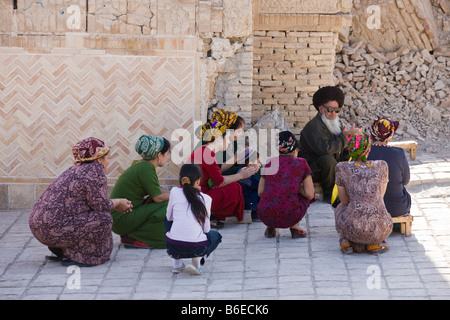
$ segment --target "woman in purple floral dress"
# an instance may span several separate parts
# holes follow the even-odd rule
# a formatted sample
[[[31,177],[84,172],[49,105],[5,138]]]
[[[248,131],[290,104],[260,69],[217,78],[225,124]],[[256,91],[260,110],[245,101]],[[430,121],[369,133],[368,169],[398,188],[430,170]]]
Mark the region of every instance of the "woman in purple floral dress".
[[[51,259],[62,261],[63,265],[71,265],[88,266],[102,264],[109,259],[112,249],[112,218],[110,212],[113,208],[124,213],[131,211],[131,202],[125,199],[109,199],[107,193],[107,179],[104,171],[110,161],[109,148],[103,141],[91,137],[78,142],[72,149],[76,162],[74,166],[63,172],[48,188],[41,196],[34,206],[29,219],[30,228],[33,234],[40,242],[49,247],[50,251],[57,255]]]
[[[335,221],[336,229],[340,237],[341,252],[345,254],[356,252],[364,252],[376,254],[383,253],[389,249],[385,240],[392,231],[392,224],[391,217],[386,208],[383,199],[388,181],[388,165],[384,160],[368,161],[367,157],[371,149],[370,136],[363,132],[358,132],[350,135],[348,141],[348,149],[353,161],[338,163],[336,167],[336,183],[341,202],[335,209]]]
[[[288,131],[284,131],[279,133],[279,143],[278,148],[280,155],[278,158],[272,159],[267,163],[262,173],[258,189],[258,193],[261,198],[257,206],[257,212],[258,216],[267,227],[265,234],[266,237],[271,238],[276,236],[276,228],[290,228],[292,238],[301,238],[306,237],[306,232],[300,228],[300,221],[304,216],[309,205],[314,202],[314,188],[311,175],[311,171],[305,159],[297,157],[298,147],[298,142],[292,133]]]

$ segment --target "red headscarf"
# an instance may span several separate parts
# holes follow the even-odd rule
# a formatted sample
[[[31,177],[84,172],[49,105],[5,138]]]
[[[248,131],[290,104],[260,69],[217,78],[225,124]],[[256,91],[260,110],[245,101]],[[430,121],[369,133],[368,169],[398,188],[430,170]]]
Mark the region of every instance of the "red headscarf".
[[[110,148],[106,145],[103,141],[93,137],[89,137],[80,141],[72,148],[72,152],[74,156],[75,160],[75,166],[78,166],[85,162],[93,161],[102,157],[108,152]]]
[[[382,142],[389,138],[394,132],[398,129],[399,123],[398,121],[393,121],[390,119],[386,117],[378,117],[378,119],[374,121],[373,122],[370,128],[370,132],[373,138],[374,139]]]

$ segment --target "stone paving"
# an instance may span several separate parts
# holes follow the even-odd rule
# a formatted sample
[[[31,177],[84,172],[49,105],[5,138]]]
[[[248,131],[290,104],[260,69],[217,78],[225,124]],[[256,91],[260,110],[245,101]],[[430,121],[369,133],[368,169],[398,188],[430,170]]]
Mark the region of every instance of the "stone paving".
[[[55,262],[45,260],[44,256],[50,254],[47,248],[34,239],[28,227],[29,210],[16,210],[0,211],[0,300],[23,300],[35,299],[58,300],[108,300],[112,299],[199,300],[240,300],[371,299],[450,299],[450,190],[450,159],[421,159],[410,162],[412,179],[408,189],[413,197],[412,214],[414,218],[411,237],[406,237],[395,231],[387,240],[390,250],[380,255],[357,254],[345,255],[340,253],[332,208],[328,204],[318,201],[311,206],[301,226],[309,233],[306,239],[291,239],[289,229],[279,230],[278,238],[268,239],[263,236],[265,226],[260,222],[239,224],[228,221],[220,232],[224,239],[215,252],[208,258],[200,276],[192,276],[185,272],[175,275],[170,272],[171,261],[164,250],[127,249],[120,245],[120,238],[114,234],[114,248],[110,261],[103,265],[89,268],[66,268]]]

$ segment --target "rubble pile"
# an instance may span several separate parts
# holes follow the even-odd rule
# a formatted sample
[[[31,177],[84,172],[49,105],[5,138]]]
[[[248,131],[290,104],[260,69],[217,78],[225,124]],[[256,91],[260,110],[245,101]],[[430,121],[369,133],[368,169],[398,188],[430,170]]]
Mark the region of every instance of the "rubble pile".
[[[401,47],[397,51],[385,53],[378,52],[370,45],[357,42],[351,45],[347,44],[343,46],[341,51],[337,53],[334,72],[335,82],[346,92],[346,99],[341,118],[360,127],[367,129],[372,120],[378,116],[387,116],[400,122],[400,126],[396,136],[397,140],[417,140],[426,152],[434,153],[440,151],[443,143],[449,145],[450,134],[450,57],[442,55],[434,55],[426,50],[418,51],[412,51],[406,47]]]

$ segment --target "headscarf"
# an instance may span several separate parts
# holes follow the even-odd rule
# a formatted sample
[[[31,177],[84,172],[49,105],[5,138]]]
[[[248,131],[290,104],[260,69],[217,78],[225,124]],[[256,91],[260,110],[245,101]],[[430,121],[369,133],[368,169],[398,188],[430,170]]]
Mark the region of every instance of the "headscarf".
[[[347,144],[349,154],[354,161],[359,159],[366,163],[367,157],[370,152],[371,148],[371,143],[369,135],[363,132],[357,132],[350,135],[348,139]]]
[[[298,142],[293,134],[289,131],[284,131],[279,133],[278,150],[280,154],[288,154],[292,152],[297,148],[298,148]]]
[[[196,130],[196,136],[204,142],[212,142],[218,137],[223,135],[227,129],[227,126],[218,121],[214,121],[212,122],[208,122],[203,125]]]
[[[98,159],[104,156],[110,149],[102,140],[93,137],[89,137],[78,142],[73,146],[72,151],[73,155],[75,159],[75,166],[79,166],[83,163],[93,161]]]
[[[211,118],[211,122],[217,121],[225,125],[229,128],[235,123],[238,117],[238,115],[234,112],[226,110],[220,109],[219,109],[212,114]]]
[[[399,126],[399,122],[397,121],[393,121],[390,119],[386,117],[377,117],[377,120],[374,120],[370,128],[370,132],[372,136],[373,139],[383,142],[384,141],[393,135],[393,133],[397,130]]]
[[[145,160],[150,160],[154,159],[164,146],[164,140],[162,137],[147,135],[142,135],[138,140],[136,144],[135,145],[135,149],[138,154]]]

